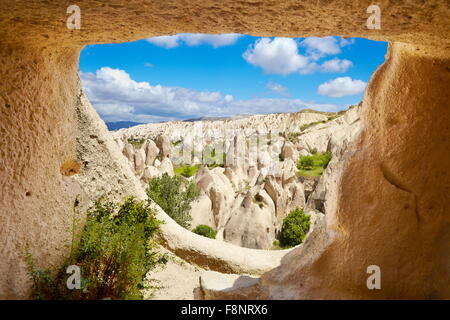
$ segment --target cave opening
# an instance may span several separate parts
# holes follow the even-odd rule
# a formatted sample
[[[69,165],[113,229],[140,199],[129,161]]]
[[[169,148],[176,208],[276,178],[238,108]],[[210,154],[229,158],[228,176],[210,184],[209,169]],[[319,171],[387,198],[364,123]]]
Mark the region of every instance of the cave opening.
[[[352,150],[336,169],[338,185],[333,184],[326,190],[333,200],[325,202],[326,224],[302,246],[287,253],[283,250],[254,250],[198,236],[167,218],[161,228],[164,245],[178,256],[211,270],[228,273],[261,275],[252,288],[234,290],[246,277],[231,278],[222,292],[208,284],[206,275],[201,281],[204,298],[305,299],[422,299],[449,298],[448,255],[448,212],[449,176],[445,164],[449,163],[449,117],[447,96],[449,79],[448,1],[409,1],[406,6],[392,1],[380,3],[381,29],[369,28],[366,23],[369,14],[366,3],[350,1],[286,3],[273,1],[216,3],[195,0],[171,5],[129,0],[127,4],[85,0],[80,2],[82,29],[68,29],[66,4],[17,0],[2,2],[4,10],[0,10],[2,92],[0,96],[1,130],[6,139],[1,151],[1,207],[3,255],[0,261],[0,298],[27,298],[31,286],[22,249],[27,243],[38,263],[44,266],[61,264],[68,252],[66,227],[71,223],[73,203],[79,193],[85,191],[87,201],[103,194],[118,198],[131,194],[145,200],[145,194],[112,138],[83,94],[78,72],[79,53],[84,45],[141,39],[145,37],[182,32],[239,32],[257,35],[290,37],[299,35],[310,36],[339,35],[389,41],[388,57],[370,79],[363,98],[361,123],[363,129]],[[381,290],[371,290],[366,286],[368,266],[378,265],[382,275]],[[172,269],[169,286],[192,279],[190,289],[198,285],[198,279]],[[128,69],[108,62],[110,68],[126,70],[136,82],[189,87],[183,84],[162,83],[163,72],[158,81],[139,79]],[[69,159],[76,159],[82,169],[76,174],[64,175],[61,166]],[[82,72],[94,73],[103,66],[90,70],[81,65]],[[303,59],[281,59],[300,65]],[[110,112],[120,110],[112,99]],[[135,106],[121,111],[126,114],[137,110]],[[101,105],[90,96],[102,116]],[[158,64],[146,60],[149,69]],[[350,79],[369,80],[355,75]],[[333,159],[325,172],[332,170]],[[288,85],[272,79],[275,84]],[[262,60],[251,60],[260,65]]]
[[[357,135],[360,129],[360,111],[365,88],[372,73],[384,60],[388,43],[356,38],[327,37],[291,38],[263,38],[237,34],[179,34],[170,36],[160,36],[129,43],[85,46],[80,58],[80,76],[85,93],[107,126],[143,189],[147,190],[152,179],[163,179],[165,184],[178,177],[197,187],[197,194],[191,200],[187,214],[190,218],[184,227],[195,232],[203,228],[213,228],[216,240],[225,241],[243,247],[268,250],[288,248],[302,243],[326,213],[327,182],[347,146]],[[309,220],[309,227],[304,229],[305,236],[297,235],[298,241],[283,244],[283,221],[298,208]],[[172,213],[172,208],[162,207]]]

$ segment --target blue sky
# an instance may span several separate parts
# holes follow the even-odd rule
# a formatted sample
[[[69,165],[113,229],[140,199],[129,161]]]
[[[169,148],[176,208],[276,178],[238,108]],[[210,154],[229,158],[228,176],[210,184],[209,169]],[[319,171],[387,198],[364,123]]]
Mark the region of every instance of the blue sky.
[[[270,113],[275,112],[294,112],[306,107],[326,111],[341,110],[352,104],[356,104],[362,99],[365,86],[376,67],[383,62],[388,43],[356,38],[344,39],[337,37],[311,38],[262,38],[233,34],[221,35],[181,34],[146,39],[128,43],[87,46],[80,55],[80,71],[84,89],[94,106],[105,121],[121,121],[153,122],[209,116],[228,116],[236,114]]]

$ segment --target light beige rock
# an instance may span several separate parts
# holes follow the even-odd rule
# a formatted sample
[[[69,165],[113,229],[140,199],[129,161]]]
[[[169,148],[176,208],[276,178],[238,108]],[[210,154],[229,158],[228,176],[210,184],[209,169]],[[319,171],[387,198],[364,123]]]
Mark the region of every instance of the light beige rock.
[[[123,152],[124,156],[131,162],[134,162],[134,155],[135,151],[133,146],[127,142],[124,143]]]
[[[156,141],[156,145],[159,150],[159,154],[158,157],[160,161],[163,161],[164,158],[169,157],[172,155],[172,147],[171,143],[169,139],[166,135],[159,135]]]
[[[194,228],[199,225],[207,225],[215,229],[216,225],[212,209],[212,203],[209,197],[202,191],[198,198],[191,203],[191,207],[190,214],[192,218],[191,227]]]
[[[282,187],[283,187],[288,184],[295,181],[297,179],[297,175],[296,174],[297,170],[295,162],[290,158],[289,158],[284,161],[283,162],[281,168],[281,183]]]
[[[276,217],[281,221],[282,217],[285,217],[286,207],[285,195],[281,186],[277,183],[276,179],[272,176],[268,176],[264,184],[264,189],[271,198],[273,202],[275,205],[275,209]]]
[[[134,166],[136,174],[142,174],[145,168],[145,160],[146,156],[145,152],[143,148],[142,148],[134,152],[134,162],[135,166]]]
[[[298,208],[305,209],[305,193],[303,184],[299,181],[294,181],[284,187],[284,191],[287,196],[287,205],[286,203],[287,208],[284,216],[288,215],[290,212]],[[283,219],[285,218],[280,216],[279,219]]]
[[[304,156],[308,156],[312,154],[305,149],[306,148],[301,147],[301,149],[298,154],[300,158],[301,157]]]
[[[231,214],[231,210],[235,197],[234,191],[231,183],[225,175],[218,170],[209,170],[206,166],[202,166],[196,173],[194,180],[199,188],[207,194],[212,203],[211,209],[214,216],[215,228],[218,229],[223,227]]]
[[[146,166],[142,175],[141,179],[146,183],[148,183],[149,180],[156,177],[160,176],[160,172],[156,167],[152,166]]]
[[[158,169],[159,169],[160,176],[161,175],[165,173],[172,177],[174,176],[174,169],[171,161],[168,157],[164,157]]]
[[[253,296],[255,292],[248,292],[247,289],[254,291],[254,287],[258,284],[259,279],[255,277],[233,274],[226,274],[210,271],[204,271],[200,273],[199,280],[199,286],[201,294],[196,299],[213,299],[222,297],[224,292],[236,292],[237,294],[233,296],[228,296],[229,299],[246,299],[247,296]]]
[[[153,165],[155,160],[157,157],[159,153],[159,150],[153,140],[148,139],[147,141],[146,139],[145,154],[146,152],[145,164],[148,165]]]
[[[293,145],[287,140],[286,139],[282,147],[280,155],[280,159],[283,160],[289,159],[296,160],[296,155],[294,152],[296,151]]]
[[[272,244],[275,239],[275,228],[278,225],[274,214],[274,208],[268,206],[262,201],[257,201],[256,192],[249,191],[236,211],[232,213],[224,228],[223,238],[226,241],[243,247],[259,249],[268,249],[272,248]]]

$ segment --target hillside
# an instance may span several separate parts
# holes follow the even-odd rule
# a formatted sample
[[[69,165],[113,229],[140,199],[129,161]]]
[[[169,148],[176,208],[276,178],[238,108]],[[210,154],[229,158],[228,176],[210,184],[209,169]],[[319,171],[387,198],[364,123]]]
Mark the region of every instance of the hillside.
[[[325,213],[326,180],[330,175],[327,164],[300,171],[301,159],[305,158],[318,159],[326,155],[337,163],[340,152],[359,132],[359,106],[340,113],[326,113],[307,111],[211,120],[207,119],[193,122],[179,121],[141,125],[113,132],[114,137],[132,169],[140,180],[144,190],[150,180],[166,173],[170,176],[183,175],[200,189],[200,195],[193,203],[190,212],[192,219],[191,228],[205,224],[217,231],[216,239],[245,247],[259,249],[273,249],[285,217],[296,208],[304,209],[313,223]]]

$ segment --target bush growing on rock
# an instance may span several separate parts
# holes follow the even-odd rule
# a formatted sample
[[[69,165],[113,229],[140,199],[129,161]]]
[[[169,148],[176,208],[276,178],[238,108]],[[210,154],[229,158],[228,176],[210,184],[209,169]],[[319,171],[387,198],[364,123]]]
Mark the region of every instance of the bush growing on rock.
[[[305,176],[318,176],[322,174],[324,170],[328,165],[331,160],[332,156],[332,152],[317,152],[313,154],[308,156],[303,156],[298,159],[297,163],[297,167],[300,171],[299,174]]]
[[[301,243],[305,240],[307,232],[309,231],[310,225],[310,216],[304,213],[302,209],[297,208],[290,213],[283,221],[282,228],[280,236],[280,245],[283,247],[292,247],[297,245]]]
[[[152,239],[159,227],[160,222],[155,217],[154,213],[145,202],[139,202],[130,196],[119,206],[109,202],[104,204],[97,203],[95,208],[88,212],[85,226],[79,234],[73,236],[70,255],[59,269],[53,272],[49,269],[42,269],[35,266],[31,254],[27,252],[28,271],[32,282],[32,297],[36,299],[79,299],[84,300],[97,299],[142,299],[141,291],[145,286],[145,276],[147,272],[159,263],[164,263],[165,257],[160,255],[154,250],[156,246]],[[68,290],[67,285],[67,268],[70,264],[80,267],[81,277],[81,289]]]
[[[178,175],[171,177],[165,172],[161,177],[157,177],[150,180],[146,191],[149,198],[159,205],[167,214],[179,224],[185,228],[189,228],[192,218],[189,213],[191,207],[190,203],[199,196],[199,190],[196,185],[183,177]]]
[[[128,143],[132,144],[136,150],[139,150],[145,142],[145,139],[143,138],[139,139],[135,139],[129,138],[128,141]]]
[[[182,166],[174,168],[174,173],[177,174],[181,175],[187,178],[188,178],[192,176],[197,172],[200,167],[200,165],[192,165],[194,166],[184,165],[186,166]]]
[[[288,132],[287,136],[289,141],[294,144],[298,143],[299,141],[299,136],[302,134],[298,132]]]
[[[207,237],[213,239],[215,239],[217,233],[214,229],[207,225],[198,225],[191,231],[199,235]]]
[[[306,170],[310,170],[314,165],[313,157],[311,156],[303,156],[299,159],[298,168],[301,169]]]

